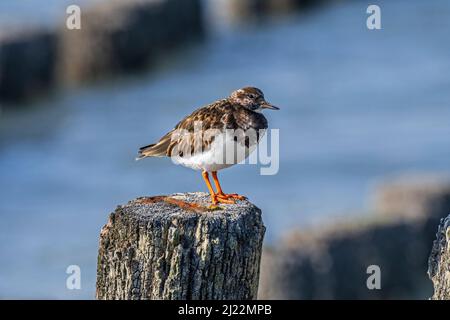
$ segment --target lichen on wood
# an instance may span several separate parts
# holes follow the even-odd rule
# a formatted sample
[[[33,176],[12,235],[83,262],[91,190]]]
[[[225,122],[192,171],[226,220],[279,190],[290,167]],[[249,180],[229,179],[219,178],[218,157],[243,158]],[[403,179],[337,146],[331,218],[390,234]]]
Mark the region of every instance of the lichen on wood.
[[[179,205],[178,200],[202,204],[201,208],[206,208],[211,198],[205,193],[174,194],[168,197],[138,198],[123,206],[119,206],[110,216],[108,222],[101,231],[97,271],[97,299],[256,299],[258,286],[261,251],[265,228],[262,221],[260,209],[246,200],[230,205],[221,205],[220,210],[191,210]]]

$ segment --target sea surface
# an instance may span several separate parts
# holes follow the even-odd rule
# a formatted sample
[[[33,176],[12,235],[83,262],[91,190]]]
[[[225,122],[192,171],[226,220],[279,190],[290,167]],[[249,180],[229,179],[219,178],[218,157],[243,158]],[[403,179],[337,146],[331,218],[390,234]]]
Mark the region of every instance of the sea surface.
[[[290,230],[330,221],[343,216],[358,217],[370,214],[370,196],[375,185],[387,177],[400,174],[429,172],[447,175],[450,171],[450,1],[378,1],[382,11],[382,30],[369,31],[366,27],[366,2],[355,1],[324,7],[306,14],[275,18],[265,23],[213,28],[204,42],[195,44],[165,58],[147,72],[105,81],[77,89],[68,89],[21,108],[3,108],[0,117],[0,298],[57,298],[74,299],[94,297],[96,264],[99,231],[116,206],[138,196],[207,190],[199,173],[173,164],[169,159],[157,158],[134,162],[137,149],[158,139],[195,108],[226,96],[234,89],[251,84],[264,90],[267,100],[280,107],[280,111],[266,111],[270,127],[279,130],[279,172],[275,175],[261,175],[259,165],[239,165],[219,173],[225,191],[244,194],[262,210],[267,229],[266,244],[273,244]],[[82,290],[66,290],[66,268],[70,265],[81,266]],[[3,0],[0,5],[0,11],[5,15],[14,3],[23,3],[19,10],[34,10],[36,1]]]

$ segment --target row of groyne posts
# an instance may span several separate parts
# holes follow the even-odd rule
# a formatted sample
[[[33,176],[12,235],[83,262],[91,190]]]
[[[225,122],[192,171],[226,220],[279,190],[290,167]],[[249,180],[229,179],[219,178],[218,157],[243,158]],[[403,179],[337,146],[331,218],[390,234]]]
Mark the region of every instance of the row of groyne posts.
[[[375,214],[371,217],[353,218],[350,223],[341,224],[324,219],[321,226],[289,233],[285,241],[270,247],[262,246],[265,230],[261,210],[246,199],[213,211],[187,209],[177,203],[194,202],[206,209],[210,197],[204,193],[195,193],[135,199],[115,210],[101,231],[98,256],[96,299],[258,299],[428,299],[450,299],[450,214],[450,184],[425,181],[413,182],[395,181],[380,187],[376,194]]]
[[[164,197],[137,199],[117,208],[101,232],[97,270],[97,299],[263,299],[427,298],[427,293],[435,299],[450,299],[449,247],[450,225],[450,185],[419,180],[389,184],[380,188],[371,218],[353,218],[351,223],[337,224],[332,220],[324,220],[318,229],[289,232],[283,241],[272,246],[263,246],[264,227],[259,209],[248,201],[223,206],[223,210],[198,212],[185,210]],[[159,56],[203,35],[205,31],[201,0],[135,0],[109,1],[81,8],[81,29],[67,29],[66,12],[62,11],[60,22],[53,27],[11,30],[0,24],[0,102],[22,101],[66,84],[77,84],[111,75],[137,70],[156,62]],[[334,1],[286,0],[230,0],[235,16],[249,17],[272,11],[285,12],[312,4]],[[379,267],[381,274],[380,286],[368,286],[369,272],[371,266]],[[207,202],[209,198],[204,194],[186,195],[192,201]],[[283,216],[283,212],[271,213]]]
[[[68,22],[77,11],[70,11],[70,7],[62,8],[58,20],[44,25],[29,25],[28,21],[18,21],[12,26],[0,21],[0,103],[14,105],[63,87],[81,84],[109,76],[131,72],[156,64],[160,56],[172,50],[178,49],[190,41],[202,38],[209,27],[205,25],[205,7],[213,7],[217,10],[222,10],[217,1],[211,0],[125,0],[119,1],[99,0],[93,3],[84,2],[79,5],[80,24],[75,28],[68,28]],[[327,1],[291,0],[232,0],[221,2],[229,12],[230,19],[250,20],[275,12],[288,12],[298,9],[305,9]],[[207,1],[211,5],[205,6]]]
[[[203,21],[200,0],[127,0],[123,1],[96,1],[95,4],[82,3],[72,14],[79,14],[80,24],[75,28],[68,28],[67,21],[69,15],[64,8],[61,12],[60,20],[46,26],[20,27],[21,24],[26,25],[26,20],[13,27],[0,24],[0,101],[11,103],[21,102],[65,85],[74,85],[111,75],[129,72],[153,64],[158,56],[181,46],[190,40],[201,37],[203,33]]]

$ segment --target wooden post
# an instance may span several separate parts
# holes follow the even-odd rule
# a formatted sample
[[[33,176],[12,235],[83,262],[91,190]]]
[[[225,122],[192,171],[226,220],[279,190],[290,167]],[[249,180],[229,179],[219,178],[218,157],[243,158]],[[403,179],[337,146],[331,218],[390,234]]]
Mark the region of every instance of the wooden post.
[[[429,263],[428,274],[434,285],[434,293],[431,299],[434,300],[450,300],[450,227],[450,215],[443,219],[442,219],[436,234],[437,238],[433,243],[432,250],[429,259]]]
[[[211,211],[207,209],[210,199],[206,193],[191,193],[147,198],[139,198],[117,208],[101,231],[98,259],[96,299],[256,299],[258,287],[261,251],[265,228],[262,221],[260,209],[247,201],[240,201],[232,205],[219,205],[222,209]],[[202,204],[196,211],[185,207],[185,202]]]

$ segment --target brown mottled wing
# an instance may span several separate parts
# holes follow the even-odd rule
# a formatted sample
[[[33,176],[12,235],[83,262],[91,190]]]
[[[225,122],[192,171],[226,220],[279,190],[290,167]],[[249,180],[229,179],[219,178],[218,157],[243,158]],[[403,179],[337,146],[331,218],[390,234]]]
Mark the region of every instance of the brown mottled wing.
[[[177,124],[174,129],[161,138],[158,143],[140,148],[138,159],[150,156],[168,156],[177,155],[183,157],[208,150],[216,134],[224,129],[231,129],[235,130],[235,141],[247,147],[257,143],[261,137],[260,130],[265,130],[267,127],[267,120],[262,114],[250,111],[242,107],[232,105],[227,99],[222,99],[195,111]],[[248,134],[252,132],[256,133],[254,135]]]
[[[223,99],[201,108],[195,111],[176,125],[172,136],[172,140],[167,150],[167,156],[176,155],[183,157],[188,154],[192,155],[198,152],[204,152],[209,148],[214,139],[214,136],[218,131],[224,128],[223,116],[227,114],[232,114],[232,107],[226,99]]]

